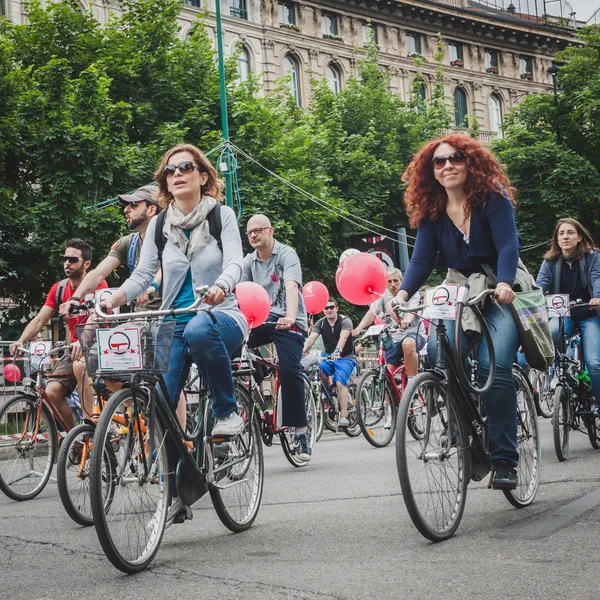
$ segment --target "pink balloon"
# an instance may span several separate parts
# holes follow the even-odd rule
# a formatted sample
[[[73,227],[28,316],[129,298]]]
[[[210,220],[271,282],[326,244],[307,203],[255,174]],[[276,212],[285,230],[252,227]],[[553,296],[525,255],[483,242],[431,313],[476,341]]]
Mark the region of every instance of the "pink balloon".
[[[257,327],[265,322],[270,312],[271,304],[269,296],[266,290],[261,286],[254,282],[243,282],[236,286],[235,294],[241,311],[246,318],[250,328]]]
[[[312,281],[304,285],[302,293],[304,299],[307,312],[311,314],[316,314],[322,312],[329,299],[329,292],[326,286],[322,283],[318,281]]]
[[[4,376],[7,381],[15,383],[20,380],[21,374],[19,367],[11,363],[4,366]]]
[[[387,286],[387,271],[384,263],[372,254],[362,252],[348,257],[340,265],[336,273],[336,284],[340,293],[348,302],[358,305],[368,305],[381,297]]]

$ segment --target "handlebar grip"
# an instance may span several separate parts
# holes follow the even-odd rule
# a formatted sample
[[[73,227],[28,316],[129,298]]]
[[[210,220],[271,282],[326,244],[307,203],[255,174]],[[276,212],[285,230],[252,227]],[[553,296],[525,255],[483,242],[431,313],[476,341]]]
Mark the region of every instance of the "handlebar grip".
[[[468,283],[467,284],[461,285],[458,291],[457,296],[457,304],[461,304],[464,305],[467,303],[470,290],[470,287]]]

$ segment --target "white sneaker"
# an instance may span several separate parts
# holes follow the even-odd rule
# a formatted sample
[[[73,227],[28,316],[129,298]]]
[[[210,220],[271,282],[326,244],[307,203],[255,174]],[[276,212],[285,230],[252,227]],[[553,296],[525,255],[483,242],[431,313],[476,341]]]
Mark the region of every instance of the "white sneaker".
[[[347,417],[343,416],[339,418],[338,425],[339,428],[344,428],[349,426],[350,424],[349,420]]]
[[[213,428],[212,433],[212,437],[223,436],[233,436],[241,434],[244,430],[244,421],[236,411],[222,419],[217,419]]]
[[[383,426],[386,430],[391,428],[392,420],[392,410],[390,405],[386,404],[384,407],[384,422]]]
[[[180,498],[176,498],[169,508],[165,525],[165,529],[169,528],[174,522],[182,523],[186,520],[193,520],[193,513],[191,507],[184,505]]]

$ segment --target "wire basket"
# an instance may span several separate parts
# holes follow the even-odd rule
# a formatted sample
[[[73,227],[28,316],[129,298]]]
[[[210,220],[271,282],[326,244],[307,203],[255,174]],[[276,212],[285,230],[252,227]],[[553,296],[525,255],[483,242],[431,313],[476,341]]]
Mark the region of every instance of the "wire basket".
[[[152,375],[164,373],[168,370],[169,358],[176,321],[172,319],[159,318],[147,319],[134,319],[124,321],[96,322],[76,326],[76,332],[82,348],[88,374],[116,377],[129,376],[133,373]]]

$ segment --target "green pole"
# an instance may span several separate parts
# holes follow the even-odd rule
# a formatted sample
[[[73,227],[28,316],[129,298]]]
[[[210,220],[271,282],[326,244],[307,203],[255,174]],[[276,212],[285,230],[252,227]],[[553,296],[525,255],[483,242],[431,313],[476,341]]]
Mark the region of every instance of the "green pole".
[[[226,86],[224,64],[223,38],[222,33],[221,10],[221,0],[215,0],[217,39],[220,92],[221,118],[222,126],[222,134],[224,142],[229,142],[228,114],[227,109]],[[233,191],[231,169],[231,162],[226,157],[227,171],[225,172],[226,184],[226,197],[228,206],[233,207]],[[216,167],[220,170],[220,164]]]

